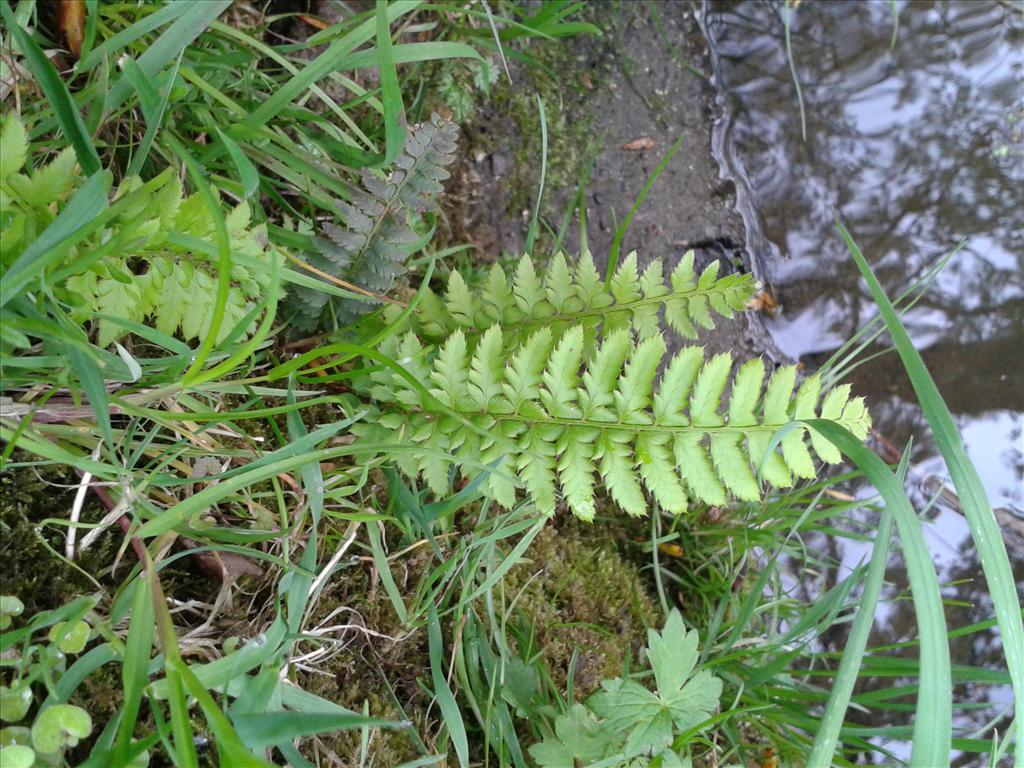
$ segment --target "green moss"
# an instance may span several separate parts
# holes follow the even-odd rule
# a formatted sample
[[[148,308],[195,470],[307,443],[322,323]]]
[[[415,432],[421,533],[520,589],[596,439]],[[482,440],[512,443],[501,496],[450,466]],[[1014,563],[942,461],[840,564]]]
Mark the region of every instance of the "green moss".
[[[315,671],[299,673],[296,682],[306,690],[354,711],[362,711],[365,705],[370,715],[400,721],[408,717],[418,734],[430,732],[425,714],[431,701],[416,682],[429,667],[426,631],[410,633],[402,627],[386,593],[364,562],[337,573],[325,589],[306,629],[311,631],[324,624],[346,624],[365,628],[374,634],[351,629],[333,636],[326,635],[321,645],[326,648],[341,646],[322,663],[314,663]],[[396,765],[420,756],[412,736],[405,730],[378,729],[374,731],[370,746],[371,764],[385,766]],[[316,750],[346,758],[359,754],[361,733],[357,730],[331,734],[304,745],[304,750],[311,758]],[[413,589],[431,561],[427,555],[416,553],[392,562],[392,573],[400,588]],[[304,643],[301,650],[309,652],[317,646],[313,643]],[[400,702],[404,713],[395,705],[395,697]],[[338,608],[347,609],[330,618]]]
[[[113,560],[115,545],[111,536],[102,536],[96,545],[83,553],[76,563],[82,571],[71,566],[55,555],[54,551],[63,553],[65,528],[55,524],[36,530],[46,518],[66,518],[70,512],[78,477],[66,468],[42,465],[37,467],[23,466],[0,473],[0,562],[4,562],[0,592],[18,596],[25,605],[25,616],[59,607],[76,598],[96,591],[96,587],[83,572],[97,574]],[[81,513],[82,521],[97,521],[105,514],[101,505],[90,494]],[[11,459],[23,462],[27,457],[16,452]]]
[[[628,657],[635,657],[646,641],[646,629],[658,623],[657,610],[645,587],[645,581],[634,565],[623,558],[605,536],[596,536],[592,528],[568,520],[557,528],[548,527],[538,536],[528,553],[529,561],[513,568],[505,582],[506,594],[518,597],[517,608],[520,625],[528,630],[524,640],[531,648],[519,647],[520,655],[539,652],[556,685],[564,690],[572,657],[576,655],[574,683],[581,697],[597,689],[602,680],[620,675]]]
[[[598,150],[600,140],[595,134],[586,101],[588,92],[599,85],[593,81],[601,74],[579,66],[576,46],[554,41],[534,41],[528,52],[540,65],[536,68],[521,67],[517,73],[519,81],[513,86],[503,77],[493,91],[489,106],[482,116],[491,123],[503,122],[499,131],[481,134],[480,150],[491,151],[512,148],[513,162],[509,177],[501,183],[509,192],[508,213],[517,217],[525,210],[532,210],[539,189],[541,162],[543,155],[541,120],[538,96],[543,103],[547,135],[547,151],[545,175],[545,212],[560,216],[550,203],[554,192],[575,190],[589,160]]]
[[[521,655],[539,658],[547,667],[553,682],[564,690],[571,660],[576,653],[575,686],[582,696],[596,690],[601,680],[619,675],[629,656],[634,656],[645,643],[645,629],[658,623],[657,610],[636,567],[623,559],[605,532],[569,519],[543,530],[527,552],[528,559],[510,571],[501,587],[508,601],[516,599],[514,624],[508,640]],[[431,736],[441,731],[436,708],[430,710],[430,697],[419,684],[421,679],[429,686],[429,655],[425,628],[410,632],[400,623],[387,596],[367,563],[361,562],[337,573],[327,586],[306,629],[314,632],[319,625],[356,624],[375,634],[350,629],[324,641],[327,648],[332,638],[338,645],[334,653],[297,676],[296,683],[311,692],[353,710],[362,711],[365,703],[370,716],[412,721],[411,730],[375,730],[370,746],[371,765],[391,766],[419,757],[418,739],[432,750]],[[418,584],[436,563],[426,548],[391,562],[393,577],[404,595],[416,593]],[[303,749],[311,759],[317,751],[349,758],[360,753],[360,731],[347,731],[307,742]],[[455,627],[444,627],[445,638],[455,637]],[[313,650],[315,643],[304,643],[299,653]]]

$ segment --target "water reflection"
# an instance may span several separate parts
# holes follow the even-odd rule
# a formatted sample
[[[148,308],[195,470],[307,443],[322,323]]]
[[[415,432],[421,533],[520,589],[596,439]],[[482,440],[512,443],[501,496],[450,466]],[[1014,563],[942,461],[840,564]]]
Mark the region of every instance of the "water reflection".
[[[716,78],[728,116],[719,145],[733,176],[747,181],[751,194],[744,215],[760,276],[774,286],[784,310],[769,326],[781,351],[812,366],[822,361],[876,313],[832,222],[831,210],[838,209],[891,296],[906,288],[962,239],[967,243],[905,321],[956,418],[992,501],[1009,514],[1024,507],[1024,79],[1024,13],[1014,4],[995,2],[895,2],[900,24],[895,46],[889,49],[894,17],[889,2],[801,2],[792,18],[792,49],[806,107],[807,139],[801,140],[800,115],[786,54],[783,3],[749,1],[732,4],[712,3],[705,7],[704,24],[716,55]],[[878,429],[899,448],[914,436],[912,485],[921,506],[946,476],[898,359],[891,353],[855,371],[854,389],[869,396]],[[966,526],[953,501],[937,507],[926,533],[949,596],[958,602],[946,615],[952,628],[992,616]],[[954,662],[994,668],[1004,666],[995,634],[966,637],[953,643]],[[995,707],[961,713],[958,724],[970,730],[998,717],[1003,689],[964,684],[958,692],[964,701],[989,701]],[[872,642],[892,642],[916,636],[911,603],[892,602]],[[862,554],[845,542],[836,560],[854,566]],[[893,584],[904,583],[898,559],[890,567]],[[1024,583],[1024,566],[1018,554],[1014,567]]]

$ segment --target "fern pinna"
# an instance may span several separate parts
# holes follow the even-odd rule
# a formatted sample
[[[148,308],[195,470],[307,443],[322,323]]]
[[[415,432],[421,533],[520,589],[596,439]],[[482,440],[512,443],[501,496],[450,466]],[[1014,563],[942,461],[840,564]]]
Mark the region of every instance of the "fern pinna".
[[[396,278],[405,272],[404,263],[421,237],[410,223],[410,213],[421,214],[431,210],[443,189],[441,182],[448,178],[446,167],[453,163],[458,127],[434,114],[429,122],[411,128],[404,148],[389,175],[383,178],[366,169],[361,173],[364,190],[354,189],[348,202],[337,203],[338,224],[331,223],[324,226],[323,235],[315,238],[316,252],[305,255],[308,263],[319,271],[339,278],[378,295],[386,293],[394,287]],[[334,297],[310,288],[296,287],[288,305],[293,314],[293,325],[298,330],[311,331],[321,326],[350,322],[373,307],[372,302]]]
[[[557,340],[551,327],[541,327],[509,352],[502,327],[495,324],[483,333],[471,352],[465,331],[456,329],[436,351],[424,346],[413,331],[389,340],[380,350],[403,364],[405,376],[391,369],[373,371],[370,394],[382,408],[375,423],[358,431],[376,441],[396,441],[417,446],[420,450],[395,456],[406,475],[423,477],[433,492],[447,493],[452,462],[470,479],[486,472],[479,489],[503,506],[512,506],[520,484],[543,513],[553,512],[560,495],[574,514],[589,521],[595,514],[596,474],[613,499],[628,514],[641,515],[648,510],[644,488],[663,509],[681,514],[692,497],[713,505],[725,503],[728,494],[754,501],[762,495],[754,472],[761,467],[765,481],[781,488],[816,474],[811,451],[826,462],[839,462],[840,452],[820,435],[798,426],[783,436],[780,451],[767,452],[773,434],[791,420],[818,417],[835,420],[863,439],[870,423],[862,398],[850,398],[846,385],[832,390],[821,399],[821,378],[809,377],[796,389],[796,368],[779,367],[765,384],[765,365],[759,358],[744,363],[732,378],[733,358],[725,353],[706,359],[702,347],[687,347],[668,361],[661,334],[635,341],[628,328],[613,329],[595,346],[588,344],[583,325],[572,325]],[[732,377],[727,407],[721,401]]]

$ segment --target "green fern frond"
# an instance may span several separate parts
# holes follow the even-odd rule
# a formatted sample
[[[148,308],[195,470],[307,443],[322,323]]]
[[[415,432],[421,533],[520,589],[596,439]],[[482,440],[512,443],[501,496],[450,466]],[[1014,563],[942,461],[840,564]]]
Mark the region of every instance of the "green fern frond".
[[[72,316],[80,322],[89,322],[96,313],[137,323],[148,323],[167,335],[179,334],[187,341],[200,338],[211,324],[217,292],[217,266],[207,255],[168,239],[170,232],[208,242],[215,236],[212,214],[199,193],[184,197],[180,180],[175,178],[139,203],[138,210],[127,211],[113,221],[102,237],[108,239],[115,234],[125,239],[126,249],[101,260],[68,279],[62,289],[75,309]],[[235,263],[231,272],[231,284],[217,341],[222,341],[264,296],[269,285],[271,270],[250,269]],[[251,210],[245,201],[226,213],[226,222],[233,252],[262,260],[281,259],[274,249],[268,249],[264,226],[250,227]],[[98,322],[97,344],[104,347],[128,333],[122,325],[102,317]],[[137,177],[125,181],[116,193],[118,197],[141,186]],[[245,332],[249,334],[258,322],[255,318]]]
[[[99,230],[71,249],[63,262],[50,267],[57,270],[84,261],[86,265],[54,287],[55,294],[71,308],[71,318],[84,325],[95,323],[97,343],[104,347],[128,333],[116,320],[150,324],[167,335],[180,334],[187,342],[200,337],[210,327],[217,291],[217,266],[204,251],[179,244],[182,238],[208,242],[214,239],[214,217],[200,194],[185,197],[180,180],[168,172],[163,183],[148,182],[145,194],[139,193],[144,184],[138,177],[127,177],[113,194],[115,200],[134,192],[134,201]],[[65,149],[44,165],[30,148],[24,126],[14,113],[4,116],[0,128],[0,270],[9,267],[53,221],[82,182],[72,149]],[[230,274],[231,284],[217,341],[223,340],[266,295],[272,269],[250,269],[235,263]],[[225,213],[232,251],[268,264],[281,256],[268,246],[265,226],[251,226],[251,210],[246,202]],[[83,260],[80,256],[106,250],[101,258]],[[257,326],[254,318],[246,332]]]
[[[645,339],[661,334],[661,311],[667,325],[686,338],[696,339],[698,328],[711,329],[715,326],[714,315],[729,318],[743,309],[754,293],[754,279],[749,275],[736,274],[718,277],[719,262],[713,262],[698,276],[694,269],[694,251],[688,251],[666,280],[660,258],[639,273],[635,251],[620,264],[609,285],[605,286],[588,252],[572,267],[562,253],[555,256],[545,274],[539,275],[532,259],[523,255],[510,277],[496,264],[492,266],[480,295],[473,294],[460,272],[452,271],[443,297],[428,291],[417,307],[415,328],[425,339],[442,340],[458,329],[470,336],[479,334],[494,324],[502,326],[507,341],[513,344],[528,337],[538,327],[547,326],[556,337],[569,328],[582,324],[591,339],[599,332],[605,335],[618,328],[631,328],[638,338]]]
[[[432,209],[443,190],[442,182],[449,177],[447,167],[454,161],[458,127],[435,114],[430,121],[412,128],[403,150],[389,174],[383,178],[364,168],[362,174],[363,189],[354,189],[350,200],[337,203],[338,223],[327,224],[315,242],[317,252],[305,255],[308,262],[322,271],[377,294],[385,294],[393,288],[396,278],[405,272],[404,262],[411,253],[411,246],[420,239],[410,222],[410,214],[422,214]],[[311,288],[299,287],[293,291],[288,307],[295,315],[292,323],[298,330],[311,331],[333,319],[340,323],[350,322],[373,307],[372,303],[350,299],[327,297]]]
[[[429,396],[389,369],[372,372],[372,395],[384,413],[376,426],[362,429],[376,440],[397,440],[426,448],[421,458],[403,460],[404,472],[423,476],[431,490],[443,495],[449,486],[447,454],[467,478],[490,469],[482,485],[484,492],[506,507],[513,503],[518,484],[544,513],[552,513],[560,496],[577,516],[592,520],[599,483],[625,512],[638,516],[648,510],[648,494],[663,510],[684,513],[690,498],[717,506],[731,497],[754,501],[762,494],[756,475],[760,467],[769,484],[783,488],[815,475],[814,456],[834,464],[841,456],[831,443],[801,426],[793,427],[781,441],[781,450],[768,451],[774,432],[795,419],[832,418],[863,440],[871,423],[862,398],[851,398],[848,386],[833,389],[821,400],[821,378],[812,375],[797,388],[795,367],[778,368],[766,383],[762,360],[746,361],[733,375],[733,358],[725,353],[706,359],[702,347],[688,347],[667,361],[665,341],[657,334],[634,341],[629,327],[615,328],[587,355],[586,328],[575,324],[557,339],[549,327],[540,328],[508,351],[502,327],[496,324],[488,328],[472,350],[462,329],[455,330],[429,362],[430,349],[412,333],[385,341],[381,350],[402,363],[416,380],[430,383]],[[732,383],[727,403],[722,395]]]

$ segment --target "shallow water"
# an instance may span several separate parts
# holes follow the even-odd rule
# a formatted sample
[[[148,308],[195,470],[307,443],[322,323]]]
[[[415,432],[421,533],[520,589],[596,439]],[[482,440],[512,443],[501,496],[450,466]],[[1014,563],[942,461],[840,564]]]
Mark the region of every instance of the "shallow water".
[[[899,27],[892,45],[893,11],[888,2],[819,2],[803,0],[791,18],[792,56],[805,107],[806,139],[786,50],[785,9],[780,1],[706,4],[702,20],[713,54],[724,116],[715,136],[715,148],[738,189],[737,197],[756,271],[775,293],[780,307],[767,324],[780,351],[814,368],[877,313],[835,228],[831,212],[837,210],[891,297],[906,289],[962,241],[966,243],[904,320],[955,417],[993,505],[1012,517],[1024,508],[1024,49],[1023,6],[1000,2],[895,2]],[[878,431],[899,450],[913,437],[911,489],[921,505],[947,477],[897,357],[891,353],[856,370],[853,387],[869,399]],[[946,584],[956,575],[977,577],[978,569],[966,525],[953,498],[938,506],[925,532]],[[912,623],[890,614],[882,622],[890,638],[912,631]],[[951,624],[985,617],[989,606],[979,605],[948,617]],[[979,665],[999,658],[998,647],[986,660],[968,643],[957,650]],[[981,587],[969,583],[946,592],[972,603]],[[855,566],[865,551],[845,544],[843,562]],[[1004,699],[1003,691],[966,691],[973,698]],[[980,726],[985,716],[976,713],[970,722]]]

